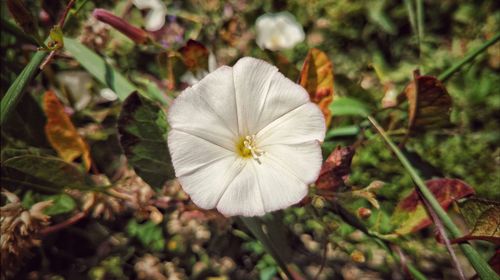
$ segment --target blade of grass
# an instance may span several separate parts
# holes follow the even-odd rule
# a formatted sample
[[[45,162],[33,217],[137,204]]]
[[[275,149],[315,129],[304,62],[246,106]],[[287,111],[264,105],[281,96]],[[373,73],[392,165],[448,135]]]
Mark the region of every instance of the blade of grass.
[[[416,8],[417,22],[417,26],[419,42],[419,47],[421,53],[421,44],[423,40],[424,36],[424,9],[423,0],[416,0]]]
[[[417,36],[418,36],[418,33],[416,23],[415,9],[413,5],[412,0],[404,0],[408,13],[410,25],[411,25],[413,33]]]
[[[460,279],[462,280],[466,280],[466,278],[462,268],[452,247],[444,226],[441,221],[437,216],[435,212],[430,205],[428,201],[424,199],[422,194],[420,191],[416,191],[422,200],[425,207],[434,224],[434,225],[442,239],[452,259],[452,263],[457,271]]]
[[[458,228],[453,222],[446,212],[441,206],[432,193],[427,187],[424,181],[418,174],[416,170],[402,152],[390,138],[385,131],[380,125],[372,116],[368,116],[368,119],[376,129],[410,175],[417,186],[423,197],[429,204],[436,213],[437,216],[442,222],[454,239],[462,236],[462,232]],[[469,243],[461,243],[459,245],[462,251],[476,271],[481,279],[500,279],[497,275],[487,263]]]
[[[43,69],[42,64],[44,60],[49,54],[49,52],[41,50],[42,51],[37,51],[30,61],[7,91],[7,92],[1,101],[0,114],[0,125],[3,125],[23,96],[25,88],[39,71],[39,69]],[[17,36],[21,39],[28,40],[36,42],[35,38],[27,37],[27,35],[16,26],[11,24],[2,18],[2,28],[6,27],[7,30],[12,34]],[[67,5],[65,10],[59,21],[59,25],[62,29],[68,13],[75,1],[76,0],[71,0]],[[54,55],[54,51],[51,51],[49,58]],[[43,42],[39,43],[45,46]]]
[[[23,96],[24,90],[36,74],[38,73],[40,65],[44,59],[49,53],[45,51],[37,51],[28,64],[19,75],[14,82],[9,88],[4,96],[1,101],[0,110],[0,125],[3,125],[16,106]]]
[[[274,248],[273,244],[266,234],[262,228],[262,223],[259,218],[253,217],[239,217],[240,220],[250,231],[262,244],[266,250],[274,259],[278,265],[280,267],[290,280],[296,279],[295,278],[292,273],[289,269],[286,263],[280,255],[278,251]]]
[[[123,75],[114,68],[104,61],[105,60],[96,53],[74,39],[66,37],[64,37],[64,47],[86,70],[98,80],[114,91],[122,101],[132,93],[137,90],[135,86],[128,81]]]
[[[453,74],[457,72],[466,64],[473,60],[473,59],[484,51],[491,46],[500,40],[500,33],[496,33],[493,37],[482,44],[481,46],[467,54],[465,57],[453,65],[438,76],[438,79],[443,82],[450,78]]]
[[[3,18],[0,18],[0,26],[2,30],[14,36],[18,39],[27,43],[30,43],[36,45],[38,44],[36,40],[32,37],[28,35],[25,33],[14,24],[6,19],[6,18],[1,17]]]

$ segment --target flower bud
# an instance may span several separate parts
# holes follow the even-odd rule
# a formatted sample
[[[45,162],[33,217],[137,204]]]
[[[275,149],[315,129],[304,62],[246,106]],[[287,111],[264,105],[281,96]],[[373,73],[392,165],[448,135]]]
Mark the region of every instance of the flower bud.
[[[324,207],[325,205],[325,199],[323,197],[319,196],[314,196],[312,200],[312,205],[316,208],[320,209]]]
[[[371,215],[371,210],[367,208],[362,207],[360,208],[359,208],[357,212],[358,212],[358,216],[363,219],[366,219],[370,217]]]
[[[118,17],[106,10],[102,9],[95,9],[92,14],[96,19],[100,21],[108,24],[125,35],[138,44],[143,44],[147,42],[148,38],[148,33],[144,30],[130,24],[123,19]]]
[[[352,261],[359,263],[364,263],[366,259],[365,258],[364,254],[360,251],[359,250],[355,250],[351,253],[350,257],[351,256]]]

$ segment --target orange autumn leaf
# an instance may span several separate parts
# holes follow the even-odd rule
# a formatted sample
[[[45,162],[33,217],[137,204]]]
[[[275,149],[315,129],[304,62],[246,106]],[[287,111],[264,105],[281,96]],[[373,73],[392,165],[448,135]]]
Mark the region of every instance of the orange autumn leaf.
[[[179,51],[187,68],[191,71],[208,70],[208,66],[209,52],[207,48],[201,43],[197,41],[190,39],[185,46],[179,49]]]
[[[312,48],[308,53],[303,66],[300,76],[299,84],[305,88],[309,94],[311,101],[317,104],[324,114],[327,127],[330,123],[332,112],[329,110],[329,106],[333,99],[334,93],[333,88],[334,90],[333,66],[327,55],[318,49]]]
[[[72,162],[81,156],[87,171],[91,165],[90,153],[88,145],[78,133],[75,127],[66,113],[63,106],[53,91],[47,91],[44,96],[43,100],[45,113],[47,117],[47,122],[45,126],[45,133],[51,145],[62,159],[67,162]]]

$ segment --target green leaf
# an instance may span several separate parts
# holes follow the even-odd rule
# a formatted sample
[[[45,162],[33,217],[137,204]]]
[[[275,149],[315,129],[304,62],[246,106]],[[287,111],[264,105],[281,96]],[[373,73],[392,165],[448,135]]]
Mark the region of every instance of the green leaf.
[[[44,51],[37,51],[28,64],[19,75],[14,82],[9,88],[7,92],[1,101],[0,110],[0,125],[4,124],[19,102],[23,96],[24,90],[33,78],[38,71],[40,65],[48,53]]]
[[[346,126],[333,129],[329,130],[326,134],[325,139],[329,139],[339,137],[354,136],[358,134],[360,130],[359,126],[353,125],[351,126]]]
[[[145,247],[149,248],[154,251],[162,251],[165,247],[165,240],[163,236],[163,232],[161,226],[156,224],[152,221],[148,221],[140,225],[134,218],[127,224],[127,231],[129,235],[138,239]]]
[[[289,245],[285,224],[284,226],[283,221],[283,216],[281,212],[277,212],[267,215],[261,218],[265,227],[267,235],[280,256],[287,263],[291,260],[292,251]]]
[[[277,270],[275,266],[270,266],[261,270],[260,273],[259,278],[260,276],[260,280],[273,280],[276,275],[278,271]]]
[[[362,102],[356,99],[348,97],[336,97],[330,105],[330,109],[333,116],[342,116],[349,115],[365,117],[369,115],[369,110],[367,106]]]
[[[167,135],[168,129],[166,116],[162,109],[153,102],[147,99],[136,92],[129,96],[125,101],[118,122],[118,129],[120,137],[120,143],[130,164],[141,178],[152,187],[161,188],[167,180],[175,178],[175,174],[172,166],[167,144]]]
[[[15,157],[27,155],[42,156],[50,156],[53,151],[54,150],[45,149],[41,149],[33,147],[19,148],[11,147],[7,146],[2,149],[2,150],[0,154],[0,160],[2,163],[7,160]]]
[[[145,91],[141,91],[142,94],[146,96],[155,101],[158,102],[163,105],[168,105],[167,99],[159,87],[153,82],[145,78],[138,78],[137,81],[138,82],[145,85],[146,88]]]
[[[32,95],[29,93],[23,96],[20,102],[12,112],[7,123],[1,126],[2,132],[16,139],[22,141],[28,145],[38,147],[50,147],[50,146],[45,135],[44,127],[46,122],[46,118],[40,106]]]
[[[44,213],[47,215],[52,216],[60,214],[62,214],[70,212],[74,210],[76,206],[76,203],[72,197],[64,193],[62,194],[50,196],[45,197],[44,200],[52,200],[53,204],[49,207],[45,209]]]
[[[75,165],[67,163],[60,159],[55,157],[50,157],[31,155],[24,155],[11,158],[2,163],[2,175],[0,181],[2,186],[13,188],[38,189],[42,191],[55,193],[61,191],[66,188],[81,189],[92,189],[91,184],[86,179],[84,175]]]
[[[124,76],[110,65],[106,63],[104,59],[88,48],[74,39],[64,37],[64,47],[86,70],[98,80],[114,91],[122,101],[123,100],[128,97],[132,92],[136,91],[135,86],[128,81]]]

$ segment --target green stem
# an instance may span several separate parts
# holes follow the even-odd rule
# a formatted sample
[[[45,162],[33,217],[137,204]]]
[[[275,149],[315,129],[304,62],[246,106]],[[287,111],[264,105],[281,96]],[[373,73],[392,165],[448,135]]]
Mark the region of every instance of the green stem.
[[[296,279],[295,278],[289,269],[287,264],[273,245],[273,243],[271,240],[263,230],[262,227],[262,223],[260,219],[256,217],[240,217],[239,219],[252,233],[261,243],[269,254],[272,256],[278,265],[290,280]]]
[[[416,4],[417,28],[418,35],[417,33],[418,41],[418,46],[420,66],[420,70],[423,74],[424,70],[424,69],[422,61],[422,56],[423,48],[422,48],[424,37],[424,9],[423,0],[416,0]]]
[[[489,47],[496,43],[500,38],[500,33],[495,34],[492,38],[485,42],[479,47],[468,54],[461,60],[443,72],[443,73],[438,76],[438,80],[445,81],[449,78],[463,66],[474,59],[477,56],[487,49]]]
[[[380,125],[372,116],[368,116],[369,120],[391,149],[404,167],[410,175],[425,199],[430,205],[449,232],[452,238],[458,238],[462,236],[461,232],[438,202],[423,180],[408,160],[401,151],[389,137]],[[464,254],[476,271],[481,279],[500,279],[492,269],[473,247],[468,243],[460,243],[459,245]]]
[[[2,31],[5,31],[16,37],[18,39],[28,43],[34,44],[38,44],[37,40],[33,38],[34,37],[28,35],[18,28],[17,26],[6,19],[2,17],[1,19],[0,17],[0,26],[2,29]]]

